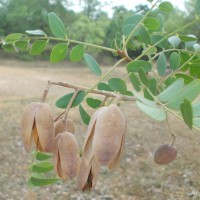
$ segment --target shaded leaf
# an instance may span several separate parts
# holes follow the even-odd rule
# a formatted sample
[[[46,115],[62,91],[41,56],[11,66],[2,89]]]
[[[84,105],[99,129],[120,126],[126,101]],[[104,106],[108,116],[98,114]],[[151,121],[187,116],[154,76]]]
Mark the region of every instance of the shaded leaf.
[[[190,76],[186,74],[178,73],[177,73],[174,75],[178,78],[183,78],[184,80],[184,84],[186,85],[193,81],[194,79]]]
[[[125,19],[123,23],[123,26],[130,24],[132,24],[136,25],[140,22],[143,17],[143,15],[141,14],[135,14]]]
[[[195,103],[192,105],[193,115],[194,118],[199,117],[200,117],[200,102],[196,102],[198,103]]]
[[[112,92],[113,91],[108,84],[104,83],[99,83],[97,86],[98,90],[111,91]]]
[[[146,28],[142,25],[141,24],[139,31],[140,37],[144,43],[148,44],[147,45],[151,44],[151,40],[150,35]]]
[[[155,34],[157,35],[152,35],[151,38],[151,44],[153,45],[157,43],[159,44],[155,45],[160,48],[166,48],[167,44],[168,44],[167,39],[162,39],[165,38],[161,35]]]
[[[68,44],[66,43],[60,43],[55,46],[54,47],[51,52],[50,59],[51,62],[53,63],[57,63],[65,59],[65,58],[67,54],[68,48]]]
[[[86,101],[89,106],[95,109],[100,107],[100,106],[102,102],[101,100],[92,98],[87,98]]]
[[[65,38],[66,36],[66,30],[64,25],[61,20],[55,13],[51,12],[48,15],[48,19],[50,28],[54,36],[58,37],[59,38]]]
[[[25,41],[22,40],[20,41],[16,41],[15,44],[16,48],[22,51],[27,51],[28,47],[28,41],[24,40]]]
[[[110,78],[108,81],[108,83],[111,89],[118,92],[123,92],[127,90],[127,87],[125,81],[121,80],[123,79],[117,78]]]
[[[179,68],[181,63],[181,59],[178,53],[175,52],[171,54],[170,57],[170,68],[174,70],[178,69]]]
[[[139,60],[135,61],[129,62],[126,68],[129,73],[132,72],[138,72],[139,68],[144,68],[142,69],[146,72],[150,72],[152,68],[151,64],[149,62],[141,60]]]
[[[145,72],[143,69],[144,68],[139,68],[138,72],[139,74],[140,79],[145,86],[149,87],[149,81]]]
[[[84,55],[84,59],[86,63],[90,70],[96,74],[97,76],[101,76],[102,74],[102,72],[98,64],[94,58],[88,54],[85,53]]]
[[[192,129],[193,123],[193,116],[191,102],[186,99],[185,98],[182,104],[181,102],[180,108],[182,116],[185,122],[188,126],[191,130]]]
[[[65,95],[56,101],[56,106],[59,108],[66,108],[70,101],[73,95],[73,93],[68,93],[70,94]],[[83,91],[79,91],[76,97],[73,102],[72,107],[74,107],[80,104],[83,100],[85,96],[85,92]]]
[[[198,16],[200,15],[200,0],[196,0],[195,9],[197,17]]]
[[[165,54],[163,53],[161,53],[157,61],[157,67],[158,73],[160,76],[164,76],[166,72],[167,67],[167,63]]]
[[[141,84],[139,79],[135,73],[130,73],[129,78],[135,90],[139,92],[141,89]]]
[[[59,181],[59,179],[53,178],[48,178],[50,179],[46,178],[38,178],[32,175],[29,180],[30,183],[35,186],[44,186],[54,184]]]
[[[82,121],[87,125],[89,124],[91,117],[89,115],[82,106],[80,103],[79,107],[79,111],[81,116]]]

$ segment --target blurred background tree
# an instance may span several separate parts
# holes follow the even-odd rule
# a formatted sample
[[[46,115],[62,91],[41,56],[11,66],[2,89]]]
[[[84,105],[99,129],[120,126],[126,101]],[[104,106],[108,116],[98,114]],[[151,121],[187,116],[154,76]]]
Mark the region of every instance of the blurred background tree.
[[[110,46],[113,38],[116,32],[121,32],[122,23],[126,17],[143,10],[145,13],[148,9],[148,5],[142,4],[135,7],[134,10],[129,10],[123,6],[116,6],[112,7],[112,2],[110,0],[105,3],[112,8],[113,13],[111,16],[103,10],[105,5],[106,4],[99,0],[80,0],[80,11],[76,11],[72,10],[73,2],[72,0],[23,0],[0,0],[0,38],[10,33],[19,32],[25,32],[25,30],[33,29],[41,29],[51,36],[51,33],[48,27],[47,13],[53,11],[62,19],[66,26],[69,37],[73,39],[94,43],[100,45]],[[165,16],[165,32],[168,33],[174,30],[190,21],[195,17],[193,13],[195,8],[194,4],[196,0],[187,0],[185,3],[185,12],[177,8],[169,15]],[[186,34],[195,33],[195,35],[199,35],[200,29],[200,25],[197,25],[191,29],[185,31]],[[101,55],[100,51],[95,54]],[[136,54],[140,49],[136,50]]]

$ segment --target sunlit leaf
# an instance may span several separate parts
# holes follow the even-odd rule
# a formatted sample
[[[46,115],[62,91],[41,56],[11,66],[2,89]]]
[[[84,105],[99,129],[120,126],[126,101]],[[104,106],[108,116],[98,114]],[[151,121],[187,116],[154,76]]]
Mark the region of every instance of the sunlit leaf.
[[[180,108],[182,116],[185,122],[188,126],[191,130],[192,129],[193,123],[193,113],[192,109],[191,102],[186,99],[185,98],[182,104],[181,102]]]
[[[42,161],[52,158],[52,154],[40,152],[37,152],[35,156],[36,160]]]
[[[160,121],[162,121],[166,119],[166,114],[165,110],[164,110],[157,108],[150,107],[138,101],[136,101],[136,104],[140,109],[141,110],[147,115],[153,119]]]
[[[43,32],[45,31],[39,30],[29,30],[25,31],[27,34],[34,35],[42,35],[46,36],[47,35]]]
[[[70,93],[66,95],[65,95],[56,101],[56,106],[59,108],[66,108],[70,101],[74,93]],[[83,91],[79,91],[74,101],[73,102],[72,107],[74,107],[80,104],[83,100],[85,96],[85,92]]]
[[[178,36],[181,40],[183,42],[188,42],[197,41],[197,39],[195,35],[183,35],[179,34]]]
[[[84,59],[89,69],[98,76],[101,76],[102,74],[102,73],[101,69],[96,61],[93,57],[88,54],[84,53]]]
[[[73,62],[78,62],[82,60],[84,55],[85,49],[84,51],[84,46],[80,44],[81,45],[77,45],[72,48],[70,55],[70,60]]]
[[[104,83],[99,83],[97,86],[98,90],[111,91],[112,92],[113,91],[108,84]]]
[[[169,13],[173,11],[173,6],[170,2],[166,1],[164,2],[162,2],[159,6],[159,8],[162,12]]]
[[[57,63],[65,59],[65,58],[67,54],[68,48],[68,44],[66,43],[60,43],[55,46],[54,47],[51,52],[50,59],[51,62],[53,63]]]
[[[9,34],[9,35],[5,37],[4,41],[7,43],[9,42],[13,42],[24,38],[26,36],[24,34],[20,33],[11,33],[13,34]]]
[[[38,40],[33,43],[31,48],[29,52],[30,55],[38,55],[42,53],[45,49],[48,43],[48,41],[46,40]]]
[[[176,73],[175,75],[177,78],[181,78],[184,79],[184,84],[186,85],[193,81],[194,79],[192,77],[187,74],[180,73]]]
[[[79,107],[79,111],[81,116],[82,121],[87,125],[89,124],[90,120],[91,117],[89,115],[82,106],[80,103]]]
[[[149,17],[144,20],[144,25],[146,28],[151,30],[154,31],[158,29],[159,29],[160,25],[160,24],[159,20],[153,17]]]
[[[176,47],[181,43],[181,39],[177,36],[172,36],[168,38],[169,43],[174,47]]]
[[[21,40],[20,41],[16,41],[15,44],[16,48],[22,51],[27,51],[28,47],[28,41],[24,40],[25,41]]]
[[[35,163],[31,166],[31,170],[32,172],[41,173],[45,173],[53,170],[54,168],[53,164],[49,162],[37,162],[39,163]]]
[[[174,82],[162,92],[157,96],[158,99],[163,102],[167,102],[174,98],[174,96],[175,98],[177,94],[184,86],[184,80],[181,78],[179,79]]]
[[[55,13],[52,12],[48,14],[48,19],[50,28],[54,36],[58,37],[59,38],[65,38],[66,36],[66,30],[64,25],[61,20]]]

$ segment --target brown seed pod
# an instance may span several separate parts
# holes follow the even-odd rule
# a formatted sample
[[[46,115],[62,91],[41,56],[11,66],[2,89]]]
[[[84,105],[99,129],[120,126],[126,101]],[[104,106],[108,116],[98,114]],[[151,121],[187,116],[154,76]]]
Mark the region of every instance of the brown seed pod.
[[[37,150],[39,150],[45,152],[52,152],[52,148],[54,137],[54,131],[53,116],[51,112],[51,110],[48,104],[46,103],[36,103],[34,102],[27,106],[22,116],[21,127],[22,138],[26,151],[30,151],[32,142],[33,140],[34,142]]]
[[[79,147],[77,141],[75,137],[72,133],[68,132],[64,132],[57,135],[54,142],[53,148],[54,166],[55,170],[60,177],[65,180],[71,179],[77,176],[77,174],[79,170],[80,164]]]
[[[106,107],[99,113],[97,118],[94,132],[95,132],[93,140],[93,154],[97,161],[102,165],[107,165],[112,162],[109,167],[114,168],[115,165],[113,163],[116,162],[116,165],[121,154],[121,150],[124,143],[126,126],[125,120],[123,114],[119,108],[119,107],[114,104],[111,105],[107,107]]]
[[[163,144],[165,145],[162,145],[158,148],[154,154],[154,159],[155,163],[156,163],[160,165],[165,165],[170,163],[176,159],[177,155],[177,150],[172,146],[168,144]]]
[[[59,119],[59,120],[55,122],[54,127],[55,125],[55,136],[57,136],[57,134],[64,132],[68,132],[73,133],[75,132],[75,128],[73,122],[69,119],[66,120],[66,121],[62,119]]]
[[[100,169],[100,165],[99,164],[94,157],[93,157],[91,161],[88,166],[83,160],[82,160],[79,172],[77,178],[77,184],[78,188],[84,192],[84,191],[94,189],[94,188],[96,184]]]

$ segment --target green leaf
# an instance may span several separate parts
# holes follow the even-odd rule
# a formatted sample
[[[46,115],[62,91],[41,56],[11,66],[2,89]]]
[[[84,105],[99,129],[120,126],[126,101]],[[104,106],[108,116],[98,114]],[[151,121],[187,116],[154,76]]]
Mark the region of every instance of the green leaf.
[[[92,98],[87,98],[86,101],[88,105],[89,106],[95,109],[100,107],[100,106],[102,102],[101,100]]]
[[[45,173],[53,170],[54,168],[53,164],[49,162],[37,162],[39,163],[35,163],[31,166],[31,170],[32,172],[41,173]]]
[[[174,47],[176,47],[181,43],[181,39],[177,36],[171,36],[173,37],[169,37],[168,40],[170,44]]]
[[[186,85],[193,81],[194,79],[190,76],[186,74],[178,73],[177,73],[174,75],[178,78],[183,78],[184,80],[184,84]]]
[[[193,114],[192,109],[191,102],[186,99],[185,98],[183,103],[181,103],[180,108],[182,116],[185,122],[188,126],[191,130],[192,129],[193,123]]]
[[[130,73],[129,78],[135,90],[139,92],[140,90],[141,92],[141,84],[139,79],[135,73]]]
[[[160,48],[166,48],[166,47],[168,43],[166,39],[165,39],[161,42],[158,41],[161,41],[164,37],[161,35],[159,35],[155,34],[157,35],[152,35],[151,38],[151,44],[153,45],[157,43],[158,42],[160,42],[156,45],[156,46]]]
[[[15,41],[23,39],[25,36],[24,34],[18,33],[11,33],[13,34],[9,34],[9,35],[5,37],[4,41],[7,43],[10,42],[15,42]]]
[[[195,35],[183,35],[179,34],[178,36],[181,40],[183,42],[188,42],[197,41],[197,39]]]
[[[136,26],[137,25],[132,24],[128,24],[124,26],[123,25],[122,31],[123,35],[127,37],[127,36],[131,35],[130,34]],[[138,36],[139,34],[139,30],[136,30],[134,34],[132,35],[134,36]]]
[[[145,86],[149,87],[149,81],[143,68],[139,68],[138,72],[139,74],[140,79]]]
[[[78,62],[82,60],[84,55],[85,50],[83,45],[79,44],[79,45],[74,46],[71,51],[70,56],[70,60],[73,62]]]
[[[39,41],[35,41],[32,45],[31,49],[29,53],[31,55],[38,55],[42,53],[45,49],[48,43],[48,41],[46,40],[37,40]]]
[[[173,6],[170,2],[164,1],[166,2],[162,2],[159,6],[159,8],[162,12],[169,13],[173,11]]]
[[[55,13],[52,12],[48,14],[48,19],[50,28],[54,36],[58,37],[59,38],[65,38],[66,36],[66,30],[64,25],[61,20]]]
[[[137,100],[138,100],[144,104],[150,107],[157,108],[156,103],[155,102],[145,98],[138,93],[139,92],[133,91],[133,93]]]
[[[98,90],[110,91],[113,92],[113,91],[108,84],[104,83],[99,83],[97,86]]]
[[[34,35],[42,35],[46,36],[46,32],[45,34],[44,31],[40,30],[29,30],[25,31],[27,34]]]
[[[200,128],[200,118],[194,118],[193,121],[193,125],[199,128]]]
[[[117,78],[110,78],[108,81],[108,83],[111,89],[117,92],[123,92],[127,90],[127,87],[125,81],[121,80],[123,79]]]
[[[173,77],[170,77],[165,80],[165,85],[168,87],[169,86],[177,80],[177,79]]]
[[[129,96],[133,96],[133,93],[132,92],[127,90],[128,91],[121,92],[121,94]]]
[[[178,92],[174,98],[167,103],[167,106],[172,109],[177,110],[180,108],[180,104],[182,103],[185,98],[186,98],[190,101],[192,102],[200,93],[200,80],[195,80],[190,83],[191,84],[186,85],[183,89]]]
[[[199,16],[200,14],[200,0],[196,0],[195,11],[196,9],[196,15]]]
[[[29,180],[30,183],[35,186],[43,186],[50,185],[54,184],[60,180],[56,178],[48,178],[50,179],[46,178],[38,178],[32,175]]]
[[[126,68],[129,73],[132,72],[138,72],[139,68],[144,68],[142,69],[146,72],[150,72],[152,68],[151,64],[149,62],[141,60],[139,60],[135,61],[129,62]]]
[[[25,41],[22,40],[21,41],[17,41],[16,40],[15,45],[18,50],[24,51],[27,51],[28,47],[28,41],[24,40]]]
[[[175,70],[179,68],[181,63],[181,59],[179,54],[175,52],[171,54],[170,57],[170,68],[173,70]]]
[[[149,17],[145,19],[144,22],[144,26],[148,29],[152,31],[154,31],[158,29],[159,29],[160,25],[160,24],[159,20],[153,17]]]
[[[56,106],[59,108],[66,108],[70,101],[74,93],[70,93],[66,95],[65,95],[56,101]],[[83,100],[85,96],[85,92],[83,91],[79,91],[74,101],[73,102],[72,107],[74,107],[80,104]]]
[[[184,80],[181,78],[179,79],[174,82],[156,97],[160,100],[160,101],[165,103],[171,100],[176,97],[177,93],[184,87]]]
[[[149,84],[150,84],[149,88],[152,94],[155,95],[157,94],[157,83],[156,79],[152,78],[149,79]]]
[[[129,17],[124,20],[123,26],[130,24],[132,24],[136,25],[140,22],[143,17],[143,15],[141,14],[135,14]]]
[[[14,48],[12,44],[4,44],[3,43],[2,48],[7,52],[14,53],[12,52],[16,53],[16,49]]]
[[[144,93],[144,98],[148,99],[149,100],[153,101],[155,99],[153,97],[147,89],[145,86]]]
[[[151,40],[150,35],[146,28],[142,25],[141,24],[139,31],[140,37],[144,43],[148,44],[147,45],[151,44]]]
[[[164,18],[162,14],[158,14],[157,16],[157,20],[158,20],[160,25],[157,31],[163,32],[164,28]]]
[[[82,121],[87,125],[89,124],[90,120],[91,117],[89,115],[82,106],[80,103],[79,107],[79,111],[81,116]]]
[[[89,69],[93,72],[98,76],[101,76],[102,74],[102,72],[98,64],[95,59],[91,56],[85,53],[84,55],[84,59]]]
[[[194,38],[194,41],[191,41],[185,42],[185,47],[188,48],[192,48],[195,43],[196,45],[196,43],[198,39],[195,35],[191,34],[188,34],[190,35],[186,35],[190,37],[190,38]]]
[[[166,119],[166,112],[164,110],[157,108],[150,107],[138,101],[136,101],[136,105],[147,115],[151,117],[153,119],[160,121],[162,121]]]
[[[50,59],[51,62],[53,63],[57,63],[65,59],[65,58],[67,54],[68,48],[68,44],[66,43],[60,43],[55,46],[54,47],[51,52]]]
[[[161,53],[157,61],[157,67],[158,73],[160,76],[164,76],[166,72],[167,67],[167,63],[165,54],[163,53]]]
[[[52,158],[52,154],[40,152],[37,152],[35,156],[36,160],[42,161]]]
[[[200,117],[200,102],[197,102],[192,105],[193,115],[194,118],[199,117]]]

